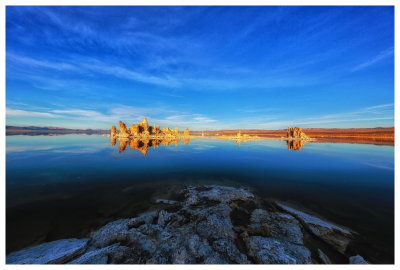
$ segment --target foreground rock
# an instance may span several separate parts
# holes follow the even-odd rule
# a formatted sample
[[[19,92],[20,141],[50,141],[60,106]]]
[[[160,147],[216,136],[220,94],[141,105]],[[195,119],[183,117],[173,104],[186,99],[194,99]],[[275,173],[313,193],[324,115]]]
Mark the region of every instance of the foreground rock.
[[[7,256],[6,261],[7,264],[58,264],[65,263],[69,261],[77,256],[82,254],[86,250],[88,241],[90,239],[65,239],[42,244],[31,248],[22,250],[11,254]]]
[[[278,203],[279,207],[291,214],[301,221],[305,227],[313,233],[313,234],[332,246],[341,253],[344,254],[352,238],[352,233],[346,229],[320,219],[300,211]]]
[[[175,195],[181,200],[171,200],[167,198],[157,198],[153,210],[133,218],[116,220],[91,233],[89,239],[70,239],[55,241],[7,255],[8,264],[34,264],[57,263],[84,264],[200,264],[307,264],[323,262],[330,264],[331,260],[324,251],[307,245],[305,240],[308,234],[312,234],[343,254],[348,243],[351,239],[351,232],[343,228],[284,205],[260,199],[246,189],[210,185],[210,186],[192,186],[179,191]],[[350,263],[360,263],[359,258],[348,258]]]
[[[362,256],[358,255],[354,256],[353,256],[349,258],[349,263],[352,264],[368,264],[368,263]]]

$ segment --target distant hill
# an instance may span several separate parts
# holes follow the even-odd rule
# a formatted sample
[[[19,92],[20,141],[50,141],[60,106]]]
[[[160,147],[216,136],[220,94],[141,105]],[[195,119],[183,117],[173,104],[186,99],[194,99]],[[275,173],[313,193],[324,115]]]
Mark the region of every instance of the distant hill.
[[[59,127],[45,127],[27,126],[23,127],[17,126],[6,126],[6,135],[42,135],[65,134],[108,134],[110,130],[94,129],[70,129]]]

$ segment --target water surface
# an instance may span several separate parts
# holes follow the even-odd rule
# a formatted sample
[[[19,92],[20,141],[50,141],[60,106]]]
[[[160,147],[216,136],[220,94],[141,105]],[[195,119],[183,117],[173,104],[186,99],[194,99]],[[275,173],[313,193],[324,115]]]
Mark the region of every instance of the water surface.
[[[60,136],[7,136],[6,157],[6,219],[7,253],[16,250],[46,241],[71,237],[84,237],[87,233],[109,221],[123,217],[130,217],[147,209],[154,197],[161,197],[168,189],[190,184],[218,184],[250,187],[261,196],[278,200],[307,210],[352,229],[365,238],[363,252],[376,262],[393,262],[394,242],[394,147],[390,146],[337,143],[306,143],[299,152],[288,150],[286,142],[277,140],[266,140],[242,142],[239,147],[236,142],[211,139],[193,139],[188,142],[172,143],[168,145],[159,144],[157,148],[149,147],[146,152],[133,149],[128,145],[121,153],[118,143],[113,147],[108,137],[96,135],[64,135]]]

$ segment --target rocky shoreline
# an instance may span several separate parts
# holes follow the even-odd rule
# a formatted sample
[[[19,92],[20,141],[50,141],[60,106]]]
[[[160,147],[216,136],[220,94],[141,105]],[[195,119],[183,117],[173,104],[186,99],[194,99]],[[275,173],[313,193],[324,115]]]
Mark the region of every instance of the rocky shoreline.
[[[9,254],[6,258],[6,264],[332,264],[343,263],[358,264],[368,264],[365,259],[348,248],[357,233],[283,204],[259,198],[247,189],[212,185],[201,186],[190,186],[176,191],[172,198],[158,198],[155,202],[156,207],[136,217],[112,221],[83,239],[64,239],[46,243]]]

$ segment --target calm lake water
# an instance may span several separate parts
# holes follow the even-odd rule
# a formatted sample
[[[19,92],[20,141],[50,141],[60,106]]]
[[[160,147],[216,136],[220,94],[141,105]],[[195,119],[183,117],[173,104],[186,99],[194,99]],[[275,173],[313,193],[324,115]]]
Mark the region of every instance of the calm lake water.
[[[187,144],[181,143],[149,148],[146,155],[127,146],[125,151],[119,152],[118,142],[114,147],[109,138],[97,135],[65,135],[60,136],[7,136],[6,141],[6,242],[7,253],[38,243],[72,237],[83,237],[92,230],[111,220],[123,217],[131,217],[147,208],[155,197],[162,197],[164,192],[177,186],[200,183],[250,187],[261,196],[278,200],[315,213],[331,221],[348,227],[360,234],[366,241],[361,249],[368,258],[377,262],[393,263],[394,243],[394,147],[362,144],[328,143],[306,143],[299,152],[288,150],[285,141],[266,140],[243,142],[238,146],[235,142],[209,139],[193,139]]]

